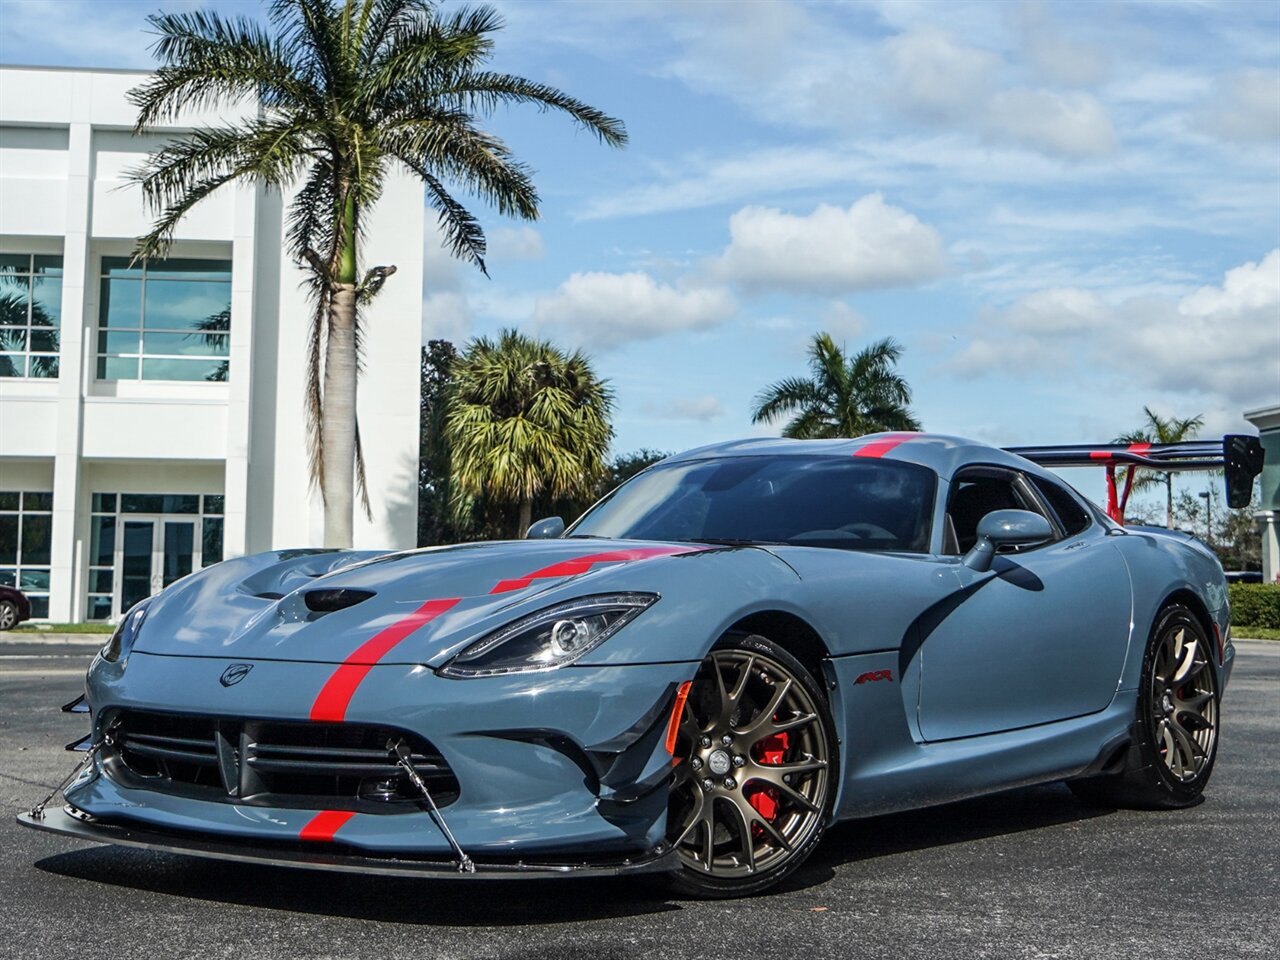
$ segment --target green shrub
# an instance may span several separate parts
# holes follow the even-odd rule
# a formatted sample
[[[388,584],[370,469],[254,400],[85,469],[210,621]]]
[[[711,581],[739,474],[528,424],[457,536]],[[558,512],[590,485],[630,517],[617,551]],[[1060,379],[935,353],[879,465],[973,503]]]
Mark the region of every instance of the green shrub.
[[[1229,585],[1232,628],[1247,627],[1260,627],[1280,630],[1280,585],[1261,584],[1234,583]]]

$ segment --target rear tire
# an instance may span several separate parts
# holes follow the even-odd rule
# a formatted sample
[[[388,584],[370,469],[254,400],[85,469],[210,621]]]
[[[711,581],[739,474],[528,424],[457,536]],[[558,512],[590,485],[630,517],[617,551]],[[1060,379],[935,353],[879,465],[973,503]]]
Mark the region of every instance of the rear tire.
[[[11,600],[0,601],[0,631],[6,631],[11,629],[18,624],[18,608]]]
[[[720,899],[753,895],[775,885],[799,868],[817,845],[830,821],[839,774],[838,746],[829,705],[822,686],[790,652],[763,636],[728,634],[700,666],[685,704],[674,755],[677,761],[668,817],[668,839],[679,857],[680,867],[668,880],[678,894],[704,899]]]
[[[1216,759],[1220,696],[1212,646],[1198,618],[1185,605],[1171,604],[1159,613],[1144,654],[1133,740],[1126,754],[1122,771],[1112,774],[1067,782],[1071,790],[1083,801],[1099,806],[1141,809],[1180,809],[1200,803]]]

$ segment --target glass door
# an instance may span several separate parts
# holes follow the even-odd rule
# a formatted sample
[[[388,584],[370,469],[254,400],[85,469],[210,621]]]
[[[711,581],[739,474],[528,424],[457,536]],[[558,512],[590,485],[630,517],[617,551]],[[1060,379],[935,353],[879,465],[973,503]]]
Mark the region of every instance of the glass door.
[[[133,516],[124,521],[116,562],[117,581],[120,585],[115,617],[120,617],[138,602],[157,593],[177,580],[199,568],[201,543],[196,535],[197,522],[192,518],[152,517]]]
[[[157,558],[161,579],[159,589],[163,589],[182,577],[190,574],[195,567],[196,553],[195,521],[189,520],[165,520],[163,524],[163,535],[162,542],[158,544],[159,552]]]
[[[123,524],[123,534],[120,547],[120,557],[117,562],[118,578],[120,585],[120,598],[116,616],[121,616],[138,602],[152,595],[156,532],[156,521],[130,519]]]

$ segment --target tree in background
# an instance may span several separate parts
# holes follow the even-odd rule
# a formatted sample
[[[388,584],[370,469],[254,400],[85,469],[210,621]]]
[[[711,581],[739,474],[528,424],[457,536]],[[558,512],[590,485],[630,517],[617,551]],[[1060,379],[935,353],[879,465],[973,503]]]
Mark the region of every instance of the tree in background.
[[[610,461],[607,474],[598,491],[597,498],[606,494],[650,466],[671,455],[670,452],[655,451],[648,448],[643,448],[630,453],[617,455]]]
[[[489,7],[458,7],[446,14],[427,0],[274,0],[268,7],[269,29],[252,19],[196,10],[151,15],[158,70],[130,93],[139,111],[135,132],[179,119],[187,110],[230,104],[254,104],[259,108],[223,126],[197,128],[163,145],[132,175],[156,220],[135,251],[139,258],[165,256],[177,225],[194,206],[227,183],[245,181],[282,190],[301,184],[289,207],[284,245],[294,261],[307,272],[315,306],[307,356],[311,473],[325,501],[325,545],[350,547],[356,483],[365,491],[356,417],[361,313],[396,267],[362,265],[361,247],[368,216],[394,166],[409,169],[422,181],[453,253],[484,270],[485,237],[478,221],[449,191],[455,185],[496,207],[500,214],[536,219],[540,203],[529,173],[501,140],[478,125],[499,107],[520,103],[563,112],[604,143],[619,147],[626,142],[624,124],[550,86],[485,69],[503,21]]]
[[[488,499],[506,507],[516,507],[515,536],[523,536],[531,522],[533,501],[538,498],[569,499],[589,496],[606,471],[605,459],[612,433],[613,391],[597,376],[583,353],[567,354],[549,342],[530,338],[508,329],[495,340],[484,337],[473,340],[452,367],[444,434],[449,447],[457,495]]]
[[[1130,444],[1135,443],[1169,444],[1193,439],[1205,420],[1202,415],[1181,419],[1172,417],[1162,418],[1148,407],[1144,406],[1145,421],[1138,429],[1117,437],[1114,442]],[[1172,473],[1167,471],[1154,472],[1132,467],[1123,472],[1117,471],[1120,475],[1118,483],[1128,490],[1138,491],[1163,484],[1166,489],[1166,526],[1173,529],[1175,518],[1173,483]]]
[[[459,538],[452,517],[453,488],[449,450],[444,431],[447,392],[459,353],[450,341],[436,339],[428,342],[421,350],[420,440],[418,491],[418,546],[455,542]]]
[[[785,437],[801,439],[852,437],[883,431],[918,431],[922,426],[909,410],[911,391],[906,381],[895,369],[904,348],[891,337],[877,341],[850,358],[827,332],[814,335],[809,351],[810,376],[789,378],[777,382],[757,394],[752,419],[754,423],[769,422],[784,416],[791,417],[781,433]]]

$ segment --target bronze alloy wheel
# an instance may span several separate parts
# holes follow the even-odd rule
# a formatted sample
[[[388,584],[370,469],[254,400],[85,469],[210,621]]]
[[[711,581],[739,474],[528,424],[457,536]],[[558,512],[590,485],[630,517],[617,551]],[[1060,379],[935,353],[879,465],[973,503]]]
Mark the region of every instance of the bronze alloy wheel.
[[[704,661],[694,680],[678,730],[668,836],[682,863],[680,886],[700,896],[731,896],[754,892],[777,881],[799,865],[819,839],[827,821],[835,774],[828,706],[812,677],[791,655],[761,637],[752,636],[730,648],[714,650]]]
[[[1130,742],[1116,771],[1067,782],[1079,798],[1099,806],[1144,809],[1178,809],[1200,803],[1214,766],[1219,722],[1218,649],[1199,617],[1186,606],[1174,603],[1163,608],[1154,623],[1143,658],[1136,717]]]
[[[1205,769],[1213,752],[1216,735],[1218,699],[1213,671],[1209,663],[1209,651],[1203,635],[1185,623],[1174,621],[1158,639],[1150,684],[1150,718],[1156,750],[1171,777],[1184,783],[1195,780]]]

